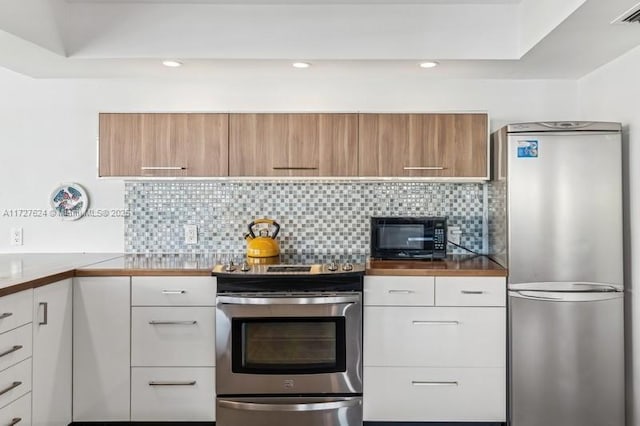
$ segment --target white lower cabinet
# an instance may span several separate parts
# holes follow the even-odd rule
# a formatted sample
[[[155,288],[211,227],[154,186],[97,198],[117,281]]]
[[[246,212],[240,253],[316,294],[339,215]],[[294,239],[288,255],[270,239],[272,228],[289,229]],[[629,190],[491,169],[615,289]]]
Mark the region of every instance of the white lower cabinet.
[[[215,421],[215,368],[190,368],[186,367],[174,368],[136,367],[131,369],[131,421]]]
[[[368,421],[458,422],[502,422],[505,418],[506,384],[505,375],[505,368],[424,368],[384,367],[364,367],[364,418]]]
[[[11,367],[0,372],[0,407],[3,407],[9,404],[18,398],[30,392],[32,384],[32,378],[31,359],[27,359]]]
[[[34,289],[33,352],[32,425],[37,426],[57,426],[71,423],[72,415],[72,280],[68,279]]]
[[[28,426],[32,424],[31,419],[31,393],[28,393],[6,406],[0,409],[0,424],[10,426]]]
[[[84,277],[74,279],[73,356],[73,421],[130,421],[130,277]]]
[[[33,339],[32,332],[32,324],[27,324],[13,330],[0,334],[0,371],[1,371],[11,366],[32,356],[32,343]]]

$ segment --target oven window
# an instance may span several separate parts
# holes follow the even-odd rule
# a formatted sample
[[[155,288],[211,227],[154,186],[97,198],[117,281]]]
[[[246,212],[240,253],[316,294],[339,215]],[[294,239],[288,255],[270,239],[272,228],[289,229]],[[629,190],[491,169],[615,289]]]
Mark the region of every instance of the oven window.
[[[232,369],[234,373],[271,374],[305,374],[339,372],[346,370],[345,317],[320,317],[286,318],[233,318],[232,323]]]

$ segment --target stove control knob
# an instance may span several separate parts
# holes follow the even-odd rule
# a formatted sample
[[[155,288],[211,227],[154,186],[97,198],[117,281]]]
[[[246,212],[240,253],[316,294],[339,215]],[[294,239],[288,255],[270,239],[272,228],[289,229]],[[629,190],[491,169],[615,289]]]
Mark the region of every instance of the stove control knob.
[[[333,272],[338,270],[338,265],[336,261],[335,260],[328,264],[327,268],[328,270]]]
[[[353,269],[353,264],[348,262],[342,265],[342,270],[345,271],[352,271]]]
[[[233,262],[234,261],[229,261],[226,265],[225,263],[224,270],[227,272],[231,272],[235,271],[236,268]]]
[[[249,264],[245,261],[244,260],[240,267],[240,270],[244,272],[246,272],[250,271],[251,267],[250,268]]]

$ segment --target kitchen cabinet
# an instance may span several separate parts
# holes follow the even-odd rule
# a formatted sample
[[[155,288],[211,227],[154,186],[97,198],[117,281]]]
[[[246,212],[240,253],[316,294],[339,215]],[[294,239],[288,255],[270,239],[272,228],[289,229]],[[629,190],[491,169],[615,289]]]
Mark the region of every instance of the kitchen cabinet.
[[[74,279],[73,311],[73,422],[98,421],[130,421],[130,277],[83,277]]]
[[[132,277],[131,340],[131,421],[215,421],[215,309],[216,279],[212,277]]]
[[[505,422],[506,415],[506,282],[504,277],[433,277],[365,276],[364,282],[363,361],[364,421],[453,422],[481,421],[492,422]]]
[[[6,406],[0,409],[0,424],[4,425],[31,426],[31,395],[30,393],[23,396]]]
[[[100,136],[99,143],[99,176],[191,177],[228,176],[228,115],[211,113],[142,113],[138,114],[120,113],[101,113],[99,117]]]
[[[321,114],[315,113],[283,114],[230,114],[229,125],[229,176],[262,176],[266,177],[283,176],[357,176],[357,130],[358,114]]]
[[[68,279],[34,289],[33,306],[34,317],[33,324],[33,360],[32,409],[32,422],[33,426],[58,425],[65,425],[71,423],[72,417],[72,280]]]
[[[358,176],[369,177],[424,177],[437,178],[488,179],[488,115],[484,113],[452,113],[448,114],[359,114]]]

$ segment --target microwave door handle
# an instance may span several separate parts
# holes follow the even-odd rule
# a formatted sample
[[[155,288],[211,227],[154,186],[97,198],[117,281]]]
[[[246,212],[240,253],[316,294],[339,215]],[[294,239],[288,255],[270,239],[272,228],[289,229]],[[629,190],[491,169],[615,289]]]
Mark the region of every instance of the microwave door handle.
[[[360,303],[360,297],[355,295],[353,296],[321,296],[299,297],[259,297],[236,296],[217,296],[217,302],[221,304],[236,305],[328,305],[343,304],[348,305]]]

